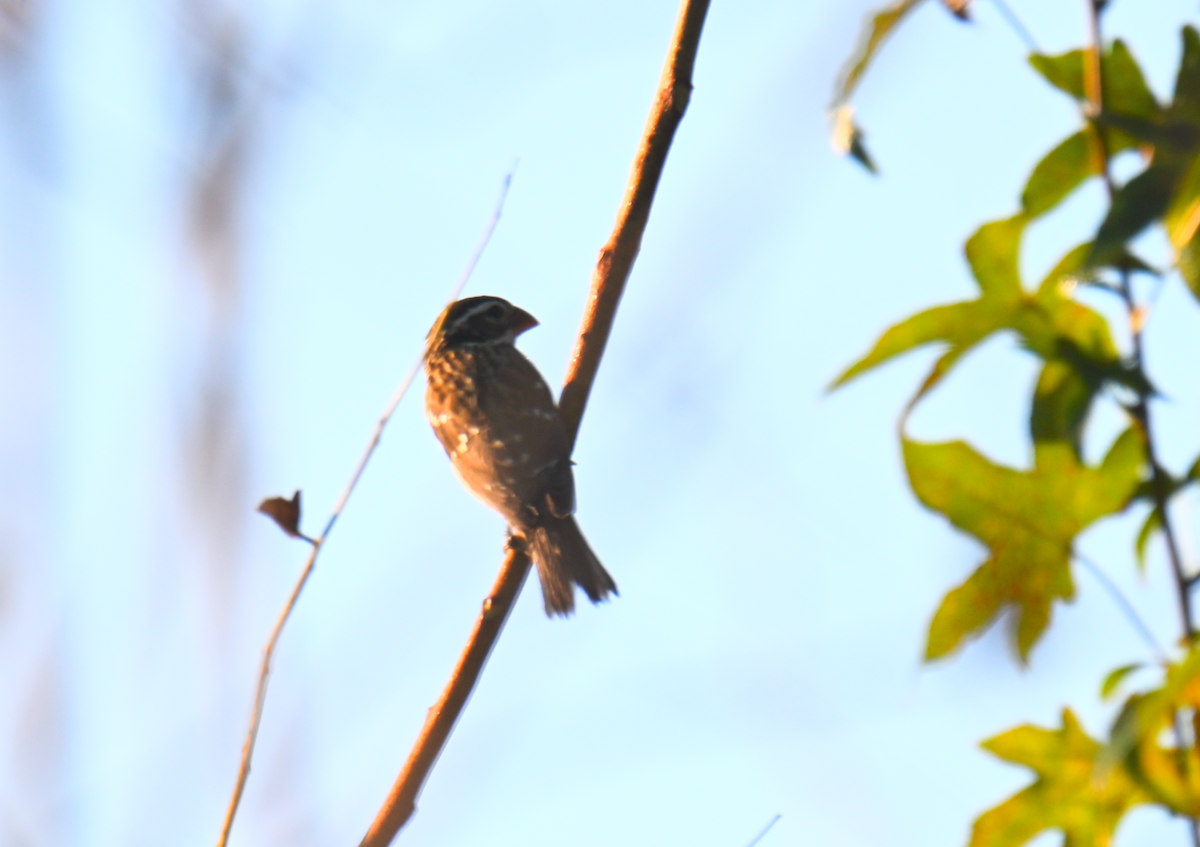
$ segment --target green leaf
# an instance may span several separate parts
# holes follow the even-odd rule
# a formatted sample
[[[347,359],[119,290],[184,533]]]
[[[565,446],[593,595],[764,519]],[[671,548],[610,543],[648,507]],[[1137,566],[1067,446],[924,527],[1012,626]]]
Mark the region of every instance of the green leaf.
[[[897,0],[899,1],[868,15],[857,45],[843,69],[835,86],[833,101],[834,107],[840,106],[849,100],[875,56],[902,19],[923,0]]]
[[[1161,107],[1146,82],[1142,71],[1124,42],[1118,39],[1114,41],[1103,61],[1102,72],[1104,103],[1104,110],[1133,117],[1152,118],[1160,113]]]
[[[1019,265],[1019,247],[1028,219],[1023,215],[1017,215],[1011,218],[985,224],[976,231],[965,245],[965,253],[977,283],[984,295],[993,297],[1005,302],[1015,301],[1022,293]]]
[[[1163,222],[1177,258],[1177,264],[1186,284],[1196,297],[1200,299],[1200,155],[1191,160],[1180,180],[1170,207],[1164,216]]]
[[[1189,289],[1196,298],[1200,301],[1200,232],[1179,249],[1177,256],[1177,265],[1184,280]]]
[[[1084,52],[1078,49],[1056,56],[1034,53],[1029,56],[1029,62],[1050,84],[1078,100],[1084,100]]]
[[[930,661],[954,651],[966,638],[978,636],[996,620],[1002,610],[1011,610],[1012,636],[1020,660],[1024,661],[1049,622],[1054,601],[1072,599],[1075,593],[1069,566],[1073,538],[1095,520],[1124,508],[1136,490],[1143,459],[1143,445],[1138,431],[1132,427],[1116,440],[1100,467],[1081,467],[1070,449],[1038,452],[1039,464],[1031,471],[1020,471],[993,464],[963,442],[924,444],[905,439],[902,448],[913,491],[925,506],[946,516],[956,526],[979,539],[989,550],[988,558],[964,583],[947,594],[930,625],[926,656]]]
[[[965,353],[992,334],[1008,328],[1017,332],[1023,344],[1045,360],[1065,359],[1098,387],[1106,379],[1126,384],[1134,380],[1130,369],[1121,362],[1102,316],[1064,295],[1064,283],[1080,273],[1091,245],[1079,245],[1058,263],[1033,294],[1022,290],[1018,269],[1020,241],[1029,217],[1023,214],[983,225],[967,242],[966,254],[982,296],[978,299],[937,307],[918,314],[888,329],[865,356],[853,364],[830,385],[830,391],[895,357],[928,343],[943,342],[948,347],[917,391],[913,403],[939,383]]]
[[[1123,760],[1127,769],[1152,798],[1176,813],[1192,817],[1200,816],[1200,753],[1194,745],[1183,750],[1162,746],[1161,740],[1175,736],[1175,729],[1180,719],[1189,718],[1200,708],[1200,651],[1193,647],[1182,662],[1168,666],[1165,683],[1160,689],[1130,697],[1113,727],[1111,743],[1114,759]]]
[[[918,314],[888,329],[868,354],[853,364],[829,386],[832,390],[897,356],[929,343],[944,342],[950,347],[919,392],[918,397],[929,390],[948,372],[955,361],[990,334],[1013,325],[1013,313],[1022,296],[1017,262],[1020,238],[1026,221],[1023,215],[983,225],[967,242],[966,253],[982,295],[979,299],[937,307]]]
[[[1071,710],[1064,709],[1062,730],[1050,730],[1030,725],[1021,726],[984,742],[983,747],[1002,759],[1028,767],[1038,775],[1035,782],[978,818],[973,827],[970,847],[1019,847],[1045,830],[1056,829],[1064,833],[1063,847],[1109,847],[1117,824],[1126,811],[1149,800],[1121,766],[1109,764],[1104,755],[1105,746],[1086,735]]]
[[[1146,568],[1146,553],[1149,542],[1155,533],[1162,529],[1162,516],[1158,509],[1154,508],[1148,514],[1139,531],[1135,544],[1136,561],[1139,571],[1144,573]]]
[[[1064,141],[1042,159],[1031,174],[1022,195],[1021,202],[1027,215],[1036,216],[1043,214],[1056,206],[1088,178],[1096,173],[1087,130],[1081,130]]]
[[[1124,665],[1117,668],[1110,672],[1105,678],[1101,687],[1101,698],[1107,700],[1115,693],[1123,682],[1128,676],[1144,667],[1144,663],[1139,662]]]
[[[1139,234],[1152,223],[1165,215],[1171,206],[1186,164],[1175,156],[1159,156],[1150,167],[1136,176],[1118,190],[1097,235],[1087,263],[1090,268],[1110,263],[1121,252],[1128,241]]]
[[[1200,36],[1195,28],[1189,25],[1183,28],[1183,53],[1176,81],[1171,109],[1173,117],[1195,125],[1200,124]]]
[[[1136,80],[1131,71],[1117,92],[1124,100],[1117,106],[1106,105],[1103,121],[1154,147],[1153,160],[1146,170],[1132,179],[1118,191],[1098,233],[1087,263],[1090,268],[1111,263],[1129,241],[1151,224],[1162,219],[1175,250],[1177,263],[1189,288],[1200,299],[1200,242],[1196,239],[1200,224],[1200,111],[1200,36],[1193,27],[1183,29],[1184,49],[1172,102],[1164,111],[1146,101],[1148,94],[1138,91],[1146,86],[1138,71]]]
[[[1095,396],[1101,384],[1087,379],[1074,367],[1064,360],[1050,360],[1044,365],[1035,388],[1030,421],[1030,431],[1036,452],[1062,443],[1069,448],[1077,461],[1081,459],[1082,431]]]
[[[1130,124],[1151,133],[1162,110],[1149,88],[1139,67],[1125,44],[1118,39],[1103,56],[1104,148],[1110,157],[1137,145],[1138,140],[1120,127]],[[1099,173],[1103,155],[1096,146],[1095,129],[1090,124],[1067,139],[1047,155],[1035,168],[1022,195],[1022,204],[1030,216],[1041,215],[1058,205],[1088,178]],[[1079,100],[1084,99],[1084,52],[1078,50],[1055,57],[1034,54],[1030,59],[1031,63],[1052,84]]]
[[[1143,73],[1125,43],[1119,39],[1114,41],[1102,57],[1102,92],[1104,96],[1103,110],[1126,116],[1149,119],[1159,114],[1161,108],[1146,82]],[[1030,63],[1049,83],[1077,100],[1083,101],[1086,97],[1084,84],[1085,52],[1077,49],[1057,56],[1033,54],[1029,57]]]

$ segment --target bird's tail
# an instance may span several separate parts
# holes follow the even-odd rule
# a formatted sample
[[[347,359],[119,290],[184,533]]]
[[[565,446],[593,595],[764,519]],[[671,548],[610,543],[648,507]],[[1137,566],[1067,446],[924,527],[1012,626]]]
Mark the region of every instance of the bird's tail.
[[[616,584],[591,549],[572,515],[559,519],[547,515],[543,523],[528,533],[532,557],[537,567],[542,588],[545,610],[548,616],[568,616],[574,609],[574,585],[579,585],[593,603],[598,603],[610,594],[618,594]]]

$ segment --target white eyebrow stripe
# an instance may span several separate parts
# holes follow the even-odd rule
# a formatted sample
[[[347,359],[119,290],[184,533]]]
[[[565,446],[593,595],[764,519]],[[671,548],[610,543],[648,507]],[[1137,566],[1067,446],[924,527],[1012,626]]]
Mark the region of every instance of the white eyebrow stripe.
[[[498,298],[492,298],[477,304],[457,318],[455,321],[456,326],[470,318],[497,305],[503,306],[503,301]]]

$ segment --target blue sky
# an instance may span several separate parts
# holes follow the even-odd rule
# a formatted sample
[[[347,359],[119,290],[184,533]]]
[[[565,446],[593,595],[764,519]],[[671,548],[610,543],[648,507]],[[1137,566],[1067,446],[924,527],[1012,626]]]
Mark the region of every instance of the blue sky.
[[[185,211],[205,149],[193,68],[207,48],[178,5],[136,0],[62,2],[41,4],[23,54],[6,67],[0,166],[0,644],[0,808],[0,845],[211,845],[233,783],[260,650],[306,553],[251,510],[261,496],[304,489],[307,531],[318,530],[484,227],[505,173],[519,161],[502,222],[467,291],[505,295],[542,321],[520,344],[554,384],[562,379],[597,252],[608,236],[672,30],[674,2],[249,2],[236,7],[248,50],[238,70],[248,148],[237,205],[237,289],[222,312],[189,245]],[[1015,667],[999,630],[934,668],[919,662],[926,625],[941,596],[981,561],[981,549],[915,503],[901,470],[893,421],[933,353],[918,353],[828,397],[823,388],[890,323],[926,306],[972,295],[960,245],[981,222],[1013,213],[1025,174],[1079,120],[1074,108],[1027,69],[1023,45],[986,1],[969,27],[928,3],[887,47],[856,101],[883,176],[874,179],[829,151],[825,111],[832,82],[870,3],[714,2],[701,45],[693,93],[580,435],[575,459],[580,525],[622,590],[619,600],[548,622],[534,584],[528,585],[400,843],[416,845],[746,844],[777,812],[783,815],[763,845],[964,845],[973,816],[1028,783],[1028,774],[978,751],[979,740],[1026,721],[1055,726],[1066,703],[1099,735],[1112,717],[1096,693],[1104,672],[1147,651],[1088,573],[1024,672]],[[421,414],[419,389],[404,401],[324,554],[279,650],[255,767],[232,844],[334,845],[361,838],[448,673],[500,563],[503,524],[462,490]],[[1007,337],[985,344],[912,418],[920,439],[967,438],[1000,462],[1027,463],[1024,420],[1035,364]],[[1170,281],[1149,324],[1149,364],[1167,395],[1157,416],[1168,464],[1184,468],[1197,453],[1196,302]],[[1175,611],[1161,550],[1139,579],[1130,554],[1135,514],[1089,531],[1080,546],[1115,578],[1165,644],[1175,639]],[[1168,92],[1192,1],[1114,2],[1107,26],[1127,38],[1159,94]],[[1034,229],[1023,262],[1032,279],[1096,225],[1102,195],[1094,185]],[[1010,0],[1047,52],[1068,49],[1083,40],[1082,4]],[[1118,845],[1185,844],[1184,828],[1149,809],[1126,820]],[[198,459],[207,379],[227,389],[217,452]],[[1122,423],[1113,409],[1099,411],[1089,449],[1100,451]]]

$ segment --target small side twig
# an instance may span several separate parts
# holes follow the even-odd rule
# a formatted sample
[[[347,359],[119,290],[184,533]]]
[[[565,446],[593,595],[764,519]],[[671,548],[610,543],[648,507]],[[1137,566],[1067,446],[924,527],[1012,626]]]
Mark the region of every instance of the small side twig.
[[[586,402],[600,364],[622,292],[638,252],[656,190],[673,138],[686,108],[692,86],[692,72],[709,0],[683,0],[657,96],[646,126],[612,236],[600,254],[582,324],[569,366],[559,406],[572,444],[576,438]],[[510,543],[501,571],[441,697],[431,710],[406,762],[379,812],[359,847],[387,847],[415,811],[416,798],[452,730],[511,611],[531,564],[526,551]]]
[[[1032,53],[1040,53],[1041,49],[1032,33],[1005,0],[992,0],[993,4],[1010,27],[1025,44]]]
[[[755,847],[769,832],[780,819],[782,815],[777,813],[768,823],[745,847]]]
[[[1074,553],[1074,558],[1089,571],[1107,592],[1159,661],[1165,663],[1168,659],[1166,652],[1142,617],[1122,590],[1102,568],[1090,559],[1078,553]]]
[[[315,566],[318,555],[352,494],[382,437],[383,432],[420,368],[421,360],[419,356],[415,363],[404,376],[377,423],[371,438],[350,479],[340,496],[321,534],[315,539],[300,534],[296,536],[310,543],[312,549],[304,567],[264,647],[249,727],[243,749],[236,783],[216,847],[226,847],[250,772],[253,754],[262,718],[273,656],[279,639]],[[497,226],[512,178],[512,171],[505,176],[497,204],[481,238],[464,271],[454,286],[449,301],[455,300],[464,288]]]

